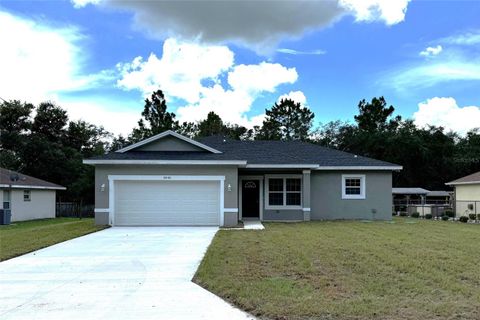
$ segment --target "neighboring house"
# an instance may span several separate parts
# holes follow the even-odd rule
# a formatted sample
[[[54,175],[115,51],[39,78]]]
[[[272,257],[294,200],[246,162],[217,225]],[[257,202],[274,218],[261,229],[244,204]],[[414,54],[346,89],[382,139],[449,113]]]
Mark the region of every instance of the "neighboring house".
[[[65,190],[66,188],[59,185],[6,169],[0,168],[0,203],[2,203],[2,209],[11,209],[11,221],[19,221],[48,218],[55,218],[56,190]]]
[[[450,182],[445,184],[454,187],[455,211],[457,216],[467,215],[473,213],[480,214],[480,171],[467,176],[466,176]]]
[[[392,171],[401,170],[401,166],[339,151],[300,141],[285,142],[281,141],[235,141],[216,136],[196,141],[171,131],[167,131],[109,154],[88,159],[83,162],[95,166],[95,215],[97,224],[125,225],[210,225],[229,226],[236,225],[238,221],[250,218],[266,221],[300,221],[334,219],[391,219],[391,199]]]

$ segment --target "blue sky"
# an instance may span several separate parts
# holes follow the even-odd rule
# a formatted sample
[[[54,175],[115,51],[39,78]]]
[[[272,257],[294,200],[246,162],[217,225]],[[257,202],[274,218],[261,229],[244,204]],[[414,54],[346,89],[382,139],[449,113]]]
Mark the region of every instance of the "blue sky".
[[[76,0],[72,1],[0,1],[0,70],[0,97],[38,102],[47,99],[56,101],[68,110],[72,118],[81,118],[104,127],[115,133],[128,133],[139,118],[145,96],[155,88],[162,88],[167,95],[169,107],[182,120],[193,121],[201,119],[212,109],[226,120],[249,126],[260,123],[265,109],[269,107],[281,96],[287,95],[309,106],[316,113],[315,124],[338,119],[352,121],[359,100],[383,95],[402,117],[414,118],[418,125],[434,124],[462,132],[480,125],[480,1],[353,0],[292,2],[286,1],[239,2],[206,2],[200,7],[193,7],[186,2],[145,2],[106,0]]]

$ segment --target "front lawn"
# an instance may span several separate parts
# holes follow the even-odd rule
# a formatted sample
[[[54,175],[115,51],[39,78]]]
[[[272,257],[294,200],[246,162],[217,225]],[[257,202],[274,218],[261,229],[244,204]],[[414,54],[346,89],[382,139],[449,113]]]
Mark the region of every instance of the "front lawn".
[[[47,219],[19,222],[14,222],[10,225],[0,225],[0,261],[8,259],[61,242],[90,233],[103,229],[103,227],[94,226],[94,219],[62,218]]]
[[[271,319],[470,319],[480,319],[480,226],[440,221],[429,221],[406,218],[397,218],[392,222],[351,222],[267,223],[265,231],[219,231],[210,246],[194,278],[195,282],[252,314]]]

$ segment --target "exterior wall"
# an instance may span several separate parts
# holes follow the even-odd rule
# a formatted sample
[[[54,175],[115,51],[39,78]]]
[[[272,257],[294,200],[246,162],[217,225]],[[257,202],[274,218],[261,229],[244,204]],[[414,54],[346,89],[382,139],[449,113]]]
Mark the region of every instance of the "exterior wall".
[[[263,216],[263,220],[266,221],[303,221],[304,219],[303,211],[301,209],[289,210],[268,210],[264,209]]]
[[[311,220],[359,219],[391,220],[392,200],[392,171],[312,171],[311,176]],[[342,174],[360,174],[365,175],[365,187],[366,199],[342,199]]]
[[[480,184],[470,184],[466,185],[455,185],[455,208],[456,216],[459,217],[463,215],[467,215],[471,213],[480,213]],[[468,207],[473,207],[473,211]]]
[[[55,209],[56,194],[55,190],[42,190],[30,189],[31,201],[24,201],[24,189],[13,189],[11,192],[11,222],[20,221],[50,218],[55,218]]]
[[[137,148],[133,151],[206,151],[199,147],[187,142],[171,136],[168,136],[163,138],[144,145]]]
[[[108,175],[198,175],[225,176],[224,189],[224,208],[229,209],[238,209],[238,170],[236,166],[223,166],[205,165],[203,166],[171,165],[96,165],[95,170],[95,209],[109,209],[109,186]],[[235,226],[238,221],[238,213],[229,212],[225,214],[225,223],[233,221]],[[95,212],[96,222],[105,221],[105,212]],[[102,192],[102,185],[104,185],[104,189]],[[230,191],[227,189],[230,184]]]

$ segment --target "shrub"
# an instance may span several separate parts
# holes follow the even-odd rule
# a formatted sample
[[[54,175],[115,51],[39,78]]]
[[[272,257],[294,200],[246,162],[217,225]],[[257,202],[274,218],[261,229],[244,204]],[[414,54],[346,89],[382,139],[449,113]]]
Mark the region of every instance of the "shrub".
[[[480,214],[477,214],[477,220],[480,220]]]
[[[413,212],[411,215],[412,218],[419,218],[420,215],[419,212]]]
[[[392,216],[396,216],[397,215],[396,212],[392,212]]]
[[[405,217],[407,216],[407,212],[403,211],[402,210],[399,214],[400,216]]]
[[[433,215],[432,217],[432,214],[425,214],[425,219],[432,219]]]
[[[440,218],[444,221],[448,221],[449,220],[449,216],[445,215],[444,215]]]
[[[453,211],[451,210],[445,210],[445,215],[450,218],[454,218],[454,216],[455,216]]]
[[[466,216],[461,216],[459,219],[460,222],[467,223],[468,221],[468,217]]]
[[[472,213],[471,212],[468,216],[470,220],[475,220],[476,218],[476,214]]]

